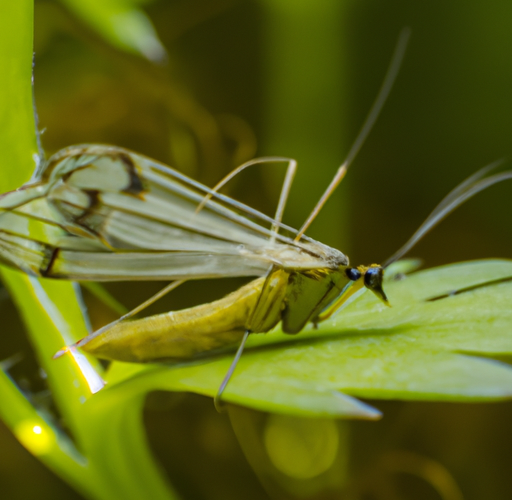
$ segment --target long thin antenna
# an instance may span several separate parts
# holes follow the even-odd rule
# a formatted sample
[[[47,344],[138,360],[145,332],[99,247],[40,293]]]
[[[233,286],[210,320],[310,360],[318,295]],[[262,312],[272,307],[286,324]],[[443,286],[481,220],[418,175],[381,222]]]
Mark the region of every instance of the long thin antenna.
[[[345,160],[338,170],[336,174],[317,204],[299,231],[295,239],[296,242],[302,237],[320,211],[327,200],[342,180],[361,147],[368,136],[386,101],[393,86],[403,60],[410,36],[411,30],[407,27],[402,30],[398,39],[392,59],[381,87],[369,113],[360,131]]]
[[[396,251],[391,257],[386,260],[382,266],[385,268],[402,257],[404,255],[431,230],[448,215],[465,202],[476,194],[497,183],[508,179],[512,179],[512,171],[507,171],[485,178],[481,179],[481,177],[501,164],[502,160],[485,167],[474,174],[464,181],[447,195],[436,207],[405,244]]]

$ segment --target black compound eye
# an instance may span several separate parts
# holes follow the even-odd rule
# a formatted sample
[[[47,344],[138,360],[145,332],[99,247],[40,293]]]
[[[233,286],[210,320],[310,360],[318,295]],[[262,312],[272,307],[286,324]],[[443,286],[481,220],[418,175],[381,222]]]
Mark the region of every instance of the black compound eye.
[[[378,267],[371,267],[366,271],[364,279],[365,285],[369,288],[381,287],[382,282],[382,268]]]
[[[349,279],[353,281],[357,281],[361,276],[361,272],[358,269],[349,267],[345,270],[346,275]]]

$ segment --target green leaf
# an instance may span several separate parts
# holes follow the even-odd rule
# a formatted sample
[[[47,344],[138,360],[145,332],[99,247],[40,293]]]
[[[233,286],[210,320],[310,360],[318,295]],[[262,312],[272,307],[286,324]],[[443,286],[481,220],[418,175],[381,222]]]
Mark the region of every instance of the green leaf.
[[[108,42],[119,49],[143,56],[152,61],[162,61],[166,56],[166,52],[149,18],[142,10],[138,8],[133,0],[61,0],[64,4]]]
[[[447,401],[493,401],[512,397],[512,369],[508,364],[494,360],[489,356],[507,356],[512,354],[512,263],[508,261],[478,261],[447,266],[415,273],[401,280],[387,282],[386,289],[392,307],[388,308],[369,293],[356,300],[334,318],[320,325],[318,329],[309,328],[295,336],[286,335],[276,330],[266,335],[255,335],[250,338],[245,352],[223,396],[223,400],[264,410],[295,415],[376,418],[380,413],[349,396],[388,399]],[[181,366],[143,366],[115,363],[106,378],[111,382],[101,395],[121,390],[119,382],[127,380],[136,391],[147,391],[152,389],[185,390],[214,396],[228,368],[232,354],[217,359]],[[470,287],[454,295],[444,295]]]

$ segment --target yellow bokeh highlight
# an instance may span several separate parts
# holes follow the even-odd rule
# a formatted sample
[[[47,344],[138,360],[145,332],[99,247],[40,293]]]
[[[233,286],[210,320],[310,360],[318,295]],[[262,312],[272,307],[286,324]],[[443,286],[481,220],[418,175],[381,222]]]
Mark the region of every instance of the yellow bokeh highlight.
[[[268,420],[264,432],[264,440],[267,453],[272,463],[280,472],[296,479],[311,479],[327,471],[333,464],[337,456],[339,443],[339,433],[336,424],[330,420],[318,420],[272,415]]]
[[[40,420],[30,419],[22,422],[14,428],[14,434],[23,446],[29,450],[33,455],[40,455],[48,453],[55,445],[55,436],[50,427]]]

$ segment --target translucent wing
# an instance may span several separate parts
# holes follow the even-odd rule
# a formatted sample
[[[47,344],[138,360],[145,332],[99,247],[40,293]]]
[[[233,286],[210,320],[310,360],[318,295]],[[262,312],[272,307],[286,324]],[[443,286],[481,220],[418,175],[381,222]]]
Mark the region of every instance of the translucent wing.
[[[37,275],[83,280],[188,279],[227,276],[256,276],[264,274],[271,265],[300,269],[311,269],[335,266],[348,262],[341,252],[309,239],[297,244],[290,236],[278,235],[274,243],[270,241],[271,231],[261,223],[273,224],[272,219],[225,196],[215,193],[199,213],[196,209],[210,189],[174,170],[147,158],[117,147],[85,145],[65,149],[50,159],[37,182],[0,197],[0,209],[5,210],[0,216],[0,256],[5,262]],[[280,224],[292,237],[296,231]]]

